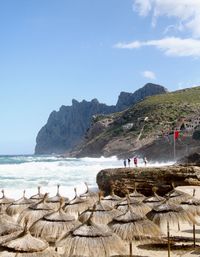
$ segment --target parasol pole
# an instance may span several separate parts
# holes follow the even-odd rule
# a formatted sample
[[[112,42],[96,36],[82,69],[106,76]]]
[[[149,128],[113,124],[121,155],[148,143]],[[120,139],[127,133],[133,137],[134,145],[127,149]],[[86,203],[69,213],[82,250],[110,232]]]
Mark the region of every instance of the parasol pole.
[[[168,245],[168,257],[170,257],[170,238],[169,227],[169,223],[167,220],[167,231]]]
[[[196,246],[196,241],[195,228],[195,224],[193,224],[193,243],[194,249]]]
[[[130,257],[132,257],[132,242],[130,242]]]

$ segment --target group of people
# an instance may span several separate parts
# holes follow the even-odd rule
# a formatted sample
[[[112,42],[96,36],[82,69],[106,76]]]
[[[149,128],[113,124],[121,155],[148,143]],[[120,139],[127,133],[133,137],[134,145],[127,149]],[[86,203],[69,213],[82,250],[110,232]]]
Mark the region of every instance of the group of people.
[[[128,167],[132,166],[131,165],[131,159],[129,158],[126,160],[125,158],[124,160],[123,164],[124,162],[124,167],[126,167],[128,162]],[[136,155],[133,159],[134,166],[137,167],[138,167],[138,158]],[[143,157],[143,161],[145,166],[147,165],[147,161],[148,162],[146,157]]]

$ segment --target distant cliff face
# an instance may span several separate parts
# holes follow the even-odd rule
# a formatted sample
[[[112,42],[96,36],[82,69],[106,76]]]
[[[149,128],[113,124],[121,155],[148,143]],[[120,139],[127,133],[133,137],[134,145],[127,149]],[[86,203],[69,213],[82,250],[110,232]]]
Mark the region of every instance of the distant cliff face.
[[[92,116],[95,114],[106,114],[110,113],[115,110],[115,106],[108,106],[104,104],[99,103],[95,98],[90,103],[84,100],[81,102],[75,101],[77,100],[72,100],[72,106],[62,106],[58,112],[54,111],[50,114],[49,118],[46,125],[40,130],[36,139],[36,143],[35,154],[50,154],[54,153],[58,154],[66,152],[68,149],[72,149],[74,146],[80,142],[90,125]]]
[[[168,91],[164,87],[156,84],[148,83],[143,87],[139,89],[133,93],[121,92],[119,96],[118,101],[116,105],[116,111],[121,111],[126,109],[144,99],[149,96],[166,93]]]
[[[53,154],[51,153],[61,154],[71,150],[80,143],[90,126],[93,115],[102,114],[108,114],[113,113],[117,111],[121,111],[142,100],[148,96],[157,94],[166,93],[166,89],[161,86],[153,84],[146,84],[144,87],[138,90],[134,93],[128,93],[122,92],[120,95],[116,106],[108,106],[105,104],[99,103],[97,99],[94,99],[90,102],[85,101],[79,102],[75,100],[72,100],[72,106],[62,106],[58,112],[54,111],[50,114],[49,118],[46,125],[40,130],[37,136],[36,141],[35,154]]]

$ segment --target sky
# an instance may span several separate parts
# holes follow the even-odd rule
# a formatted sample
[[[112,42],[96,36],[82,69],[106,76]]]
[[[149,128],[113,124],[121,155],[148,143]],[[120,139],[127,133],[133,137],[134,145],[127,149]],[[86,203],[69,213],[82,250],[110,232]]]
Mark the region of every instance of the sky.
[[[110,105],[115,104],[121,91],[133,92],[149,82],[163,85],[170,91],[200,85],[200,0],[71,0],[0,0],[0,90],[1,94],[0,107],[1,124],[0,129],[0,154],[33,154],[36,142],[36,137],[41,127],[45,125],[50,114],[54,110],[58,111],[62,105],[71,105],[72,99],[91,101],[95,97],[102,103]]]

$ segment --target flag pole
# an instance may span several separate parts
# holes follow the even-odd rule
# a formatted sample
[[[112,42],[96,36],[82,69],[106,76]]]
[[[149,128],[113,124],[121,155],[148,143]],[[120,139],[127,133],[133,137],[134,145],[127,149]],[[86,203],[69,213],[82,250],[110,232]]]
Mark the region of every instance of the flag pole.
[[[175,129],[173,134],[174,144],[174,163],[176,159],[176,142],[175,133]]]

